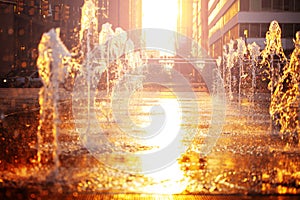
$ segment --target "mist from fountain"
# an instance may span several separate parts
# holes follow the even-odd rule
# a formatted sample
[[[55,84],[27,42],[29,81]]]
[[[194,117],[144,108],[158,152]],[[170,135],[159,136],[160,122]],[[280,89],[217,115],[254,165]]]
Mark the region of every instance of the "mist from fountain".
[[[253,105],[255,105],[255,100],[256,88],[257,84],[256,79],[258,63],[259,61],[260,49],[259,44],[258,46],[255,42],[251,44],[248,44],[248,48],[250,56],[251,62],[251,80],[252,78],[251,84],[252,88],[251,89],[250,96],[251,94],[250,100]]]
[[[70,53],[63,43],[60,38],[60,28],[52,29],[48,32],[43,34],[39,46],[39,56],[37,62],[39,73],[43,83],[43,87],[41,88],[39,93],[40,115],[37,137],[37,158],[36,162],[38,166],[38,170],[44,170],[44,176],[37,175],[37,179],[45,179],[49,181],[54,180],[58,173],[60,162],[58,157],[60,153],[60,148],[58,143],[60,118],[58,108],[59,103],[60,85],[64,83],[66,76],[71,75],[74,79],[76,71],[78,77],[83,76],[87,81],[82,83],[87,85],[87,96],[88,100],[87,108],[88,117],[90,112],[91,92],[91,83],[97,82],[99,80],[91,81],[91,73],[95,73],[104,69],[106,65],[102,63],[100,58],[97,67],[91,69],[91,62],[94,58],[91,57],[91,53],[98,40],[96,37],[98,38],[96,14],[97,9],[92,0],[86,0],[82,8],[81,28],[79,34],[80,45],[72,50],[74,51]],[[101,59],[104,57],[101,53]]]
[[[50,30],[48,33],[44,33],[42,37],[38,48],[39,50],[39,56],[37,62],[39,73],[43,83],[43,87],[41,88],[39,93],[40,115],[37,137],[37,163],[39,164],[39,168],[50,167],[50,169],[46,169],[45,177],[52,179],[56,177],[59,164],[59,157],[58,159],[59,149],[57,139],[59,133],[59,129],[58,125],[60,122],[58,109],[59,91],[59,84],[62,83],[65,76],[65,63],[70,59],[70,54],[60,39],[59,28]],[[49,175],[52,177],[47,177]]]
[[[299,131],[299,110],[297,102],[299,101],[299,89],[297,90],[299,86],[298,71],[297,73],[298,67],[299,57],[297,57],[299,52],[299,32],[296,33],[295,48],[289,61],[284,53],[281,40],[281,30],[277,21],[272,21],[266,34],[265,48],[260,51],[260,47],[255,43],[249,44],[246,46],[244,41],[241,38],[236,41],[231,40],[229,44],[224,45],[223,62],[223,75],[224,83],[229,100],[233,100],[233,94],[238,94],[238,104],[240,108],[242,103],[241,98],[246,96],[251,103],[255,105],[256,92],[260,92],[262,86],[257,83],[257,72],[264,79],[268,79],[268,88],[270,91],[270,101],[269,112],[271,116],[270,123],[270,129],[271,133],[276,135],[280,132],[285,141],[290,141],[290,143],[297,143]],[[251,88],[244,88],[247,80],[251,80]],[[231,87],[236,87],[237,77],[239,78],[238,83],[238,88],[237,92]],[[233,72],[238,69],[238,76]]]
[[[218,70],[214,70],[214,63],[209,65],[202,60],[209,60],[204,51],[195,59],[191,59],[195,68],[203,77],[208,88],[209,92],[201,94],[204,99],[200,101],[188,79],[174,69],[175,61],[171,58],[157,64],[149,63],[149,59],[145,55],[147,50],[156,50],[174,54],[163,42],[174,36],[175,32],[164,30],[150,29],[127,32],[118,27],[112,31],[112,25],[107,23],[102,25],[102,31],[98,33],[98,26],[96,18],[97,8],[92,0],[86,0],[82,9],[81,28],[78,33],[78,45],[70,51],[66,48],[59,36],[59,28],[51,30],[43,34],[39,47],[38,69],[44,85],[40,90],[39,97],[40,111],[36,145],[37,153],[35,159],[29,162],[35,165],[34,172],[30,174],[27,165],[12,175],[12,180],[22,177],[25,181],[18,184],[22,186],[35,181],[34,186],[38,187],[42,184],[55,183],[54,190],[60,183],[72,188],[78,182],[78,188],[85,179],[83,174],[90,174],[95,175],[94,171],[105,169],[108,174],[103,173],[107,178],[111,172],[115,176],[131,175],[136,177],[143,176],[143,180],[152,179],[151,186],[144,185],[144,191],[148,192],[160,188],[162,193],[174,193],[183,191],[188,182],[185,178],[177,159],[184,154],[191,143],[193,151],[205,156],[212,150],[221,132],[224,119],[225,105],[223,82]],[[79,172],[70,168],[77,163],[66,164],[65,157],[80,160],[81,165],[91,166],[87,171]],[[129,36],[136,35],[144,31],[151,37],[149,47],[143,46],[143,41],[135,41]],[[75,81],[71,91],[67,91],[62,87],[68,75]],[[198,129],[200,117],[204,117],[209,128],[206,132]],[[101,162],[94,165],[81,161],[81,156],[85,158],[90,156]],[[63,95],[67,96],[67,104],[71,109],[64,107]],[[165,183],[170,183],[175,187],[167,191]],[[99,191],[110,185],[97,185]],[[67,123],[72,124],[67,131],[63,128]],[[187,55],[178,55],[187,59]],[[88,155],[83,155],[82,151],[86,151]],[[69,118],[63,117],[67,112]],[[189,40],[179,34],[182,39]],[[211,103],[209,94],[213,97]]]
[[[296,39],[294,40],[295,48],[292,54],[289,62],[284,66],[282,74],[279,79],[272,95],[272,100],[270,106],[270,113],[274,120],[280,127],[279,131],[281,134],[283,139],[289,144],[295,144],[299,143],[300,125],[300,77],[299,73],[300,69],[299,61],[300,49],[300,33],[299,30],[296,34]]]
[[[281,36],[281,29],[277,21],[272,21],[270,24],[269,29],[266,34],[266,44],[264,49],[262,50],[261,55],[262,59],[260,63],[261,67],[265,70],[263,71],[267,77],[265,77],[269,80],[268,87],[270,91],[270,97],[271,97],[269,110],[271,115],[270,124],[270,130],[272,134],[277,134],[280,128],[277,122],[278,114],[272,111],[273,107],[272,105],[275,100],[275,103],[277,98],[274,92],[282,75],[283,69],[287,62],[287,59],[285,55],[282,47]]]
[[[228,45],[229,46],[224,46],[223,61],[224,59],[223,66],[223,76],[225,88],[227,89],[226,92],[228,95],[229,100],[232,100],[233,98],[233,94],[232,85],[233,83],[232,72],[234,65],[236,57],[236,53],[237,54],[234,48],[234,42],[232,39]],[[226,48],[227,47],[229,48]]]
[[[237,66],[239,73],[238,78],[239,76],[238,87],[238,102],[239,110],[241,109],[240,106],[241,104],[242,86],[244,79],[244,78],[248,75],[244,73],[244,64],[245,56],[247,53],[247,48],[245,42],[242,38],[238,38],[237,41]]]

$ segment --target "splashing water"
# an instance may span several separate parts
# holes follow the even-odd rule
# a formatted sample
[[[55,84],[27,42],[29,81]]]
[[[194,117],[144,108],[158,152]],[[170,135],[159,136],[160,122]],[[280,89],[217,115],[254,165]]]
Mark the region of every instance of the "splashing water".
[[[257,84],[256,79],[257,79],[256,74],[257,76],[257,71],[258,61],[260,53],[260,48],[255,42],[251,44],[248,44],[248,48],[251,60],[251,79],[252,77],[251,86],[251,91],[249,95],[251,95],[250,97],[250,101],[254,107],[255,105],[255,97]],[[251,110],[254,111],[254,109]]]
[[[60,165],[58,156],[60,149],[58,145],[59,127],[60,120],[59,117],[58,105],[59,97],[59,85],[63,82],[67,72],[75,77],[73,72],[76,71],[87,79],[88,87],[88,93],[89,102],[91,96],[90,92],[91,82],[90,72],[93,70],[100,70],[96,68],[90,69],[92,59],[91,54],[92,49],[98,41],[98,36],[97,29],[98,25],[96,14],[97,9],[92,0],[86,0],[82,8],[81,29],[79,34],[80,46],[80,52],[76,52],[70,53],[60,39],[59,34],[60,28],[52,29],[48,32],[43,34],[39,46],[39,56],[37,62],[39,73],[43,83],[43,87],[41,88],[39,93],[40,115],[37,137],[38,148],[37,157],[37,162],[40,170],[44,168],[46,172],[44,178],[51,180],[55,179]],[[76,54],[80,53],[84,55],[78,59],[71,58],[71,54],[77,55]],[[81,64],[83,59],[85,64]],[[90,109],[88,105],[88,114]],[[42,176],[38,176],[40,179]]]
[[[94,39],[95,44],[98,40],[98,37],[97,39],[98,33],[98,26],[97,13],[97,9],[98,9],[93,1],[94,0],[86,0],[82,8],[81,27],[79,35],[79,41],[84,42],[88,40],[90,40],[90,42],[91,44]],[[87,31],[89,31],[88,35],[87,32]],[[85,37],[90,37],[88,38]]]
[[[282,47],[281,36],[281,29],[277,21],[271,21],[268,32],[266,34],[266,44],[265,48],[261,52],[262,61],[261,62],[261,66],[264,70],[267,75],[267,79],[269,80],[268,87],[270,91],[271,101],[269,110],[271,115],[270,124],[270,129],[272,134],[277,134],[279,128],[277,122],[278,114],[272,111],[274,107],[271,105],[275,102],[277,102],[277,96],[274,92],[281,78],[284,66],[287,62],[287,59],[285,55]]]
[[[272,21],[270,24],[268,32],[266,34],[266,45],[264,49],[262,50],[261,55],[262,59],[261,63],[262,67],[266,67],[264,72],[268,74],[269,83],[268,87],[271,92],[271,96],[272,95],[277,84],[279,78],[281,74],[281,65],[284,65],[287,60],[282,47],[281,36],[281,29],[277,21]]]
[[[64,76],[63,72],[65,67],[64,62],[70,55],[67,49],[62,42],[59,37],[59,29],[52,29],[47,33],[43,34],[41,41],[39,45],[39,57],[37,61],[39,72],[43,82],[44,87],[41,88],[39,95],[40,113],[40,117],[37,136],[38,140],[38,148],[37,159],[38,163],[44,166],[51,166],[50,163],[53,163],[54,172],[56,175],[59,165],[57,139],[59,132],[58,124],[59,122],[58,101],[59,97],[59,85],[63,80]]]
[[[39,47],[40,53],[38,64],[44,86],[40,91],[40,118],[38,130],[38,180],[45,179],[47,184],[41,180],[32,185],[45,193],[48,199],[50,194],[69,192],[75,198],[82,193],[132,192],[173,194],[177,193],[202,192],[215,194],[226,193],[250,194],[255,193],[273,194],[269,187],[283,188],[282,192],[296,194],[299,190],[299,161],[297,157],[288,153],[278,157],[276,151],[269,152],[269,145],[275,144],[267,137],[258,135],[255,131],[260,128],[255,125],[252,132],[244,132],[243,118],[233,118],[236,122],[221,138],[221,143],[215,145],[222,122],[223,113],[225,106],[222,98],[222,81],[217,70],[213,70],[213,80],[207,80],[208,86],[216,99],[211,99],[207,92],[200,101],[192,96],[181,94],[189,91],[184,88],[178,93],[176,87],[165,84],[173,78],[184,83],[184,80],[177,78],[180,74],[174,74],[173,67],[158,67],[151,71],[146,59],[142,59],[143,51],[135,52],[135,41],[131,41],[121,28],[112,31],[110,24],[104,24],[100,33],[96,31],[95,11],[96,7],[92,1],[87,0],[83,10],[83,18],[79,45],[76,54],[83,56],[78,59],[74,57],[75,51],[68,52],[59,38],[59,29],[54,29],[44,34]],[[282,87],[273,91],[281,96],[280,104],[292,106],[292,110],[285,106],[281,127],[294,131],[296,126],[290,125],[299,113],[294,108],[299,108],[299,84],[299,43],[300,34],[297,34],[295,42],[296,48],[284,76],[289,78],[279,79],[278,86],[283,86],[284,80],[291,80],[288,85],[291,86],[283,96]],[[58,86],[63,80],[66,72],[71,73],[75,70],[79,73],[70,75],[76,78],[72,98],[72,119],[64,119],[63,115],[69,111],[60,105],[62,98]],[[201,137],[194,141],[188,153],[178,159],[170,159],[173,163],[164,161],[174,154],[174,149],[180,153],[184,152],[184,144],[190,145],[190,139],[200,130]],[[24,183],[30,175],[27,174],[26,167],[21,166],[16,172],[17,178],[12,183],[31,188],[31,184]],[[233,42],[226,59],[232,69],[243,52],[234,50]],[[164,156],[157,154],[150,159],[144,154],[154,153],[169,146],[171,138],[176,141]],[[223,80],[232,93],[231,83],[235,81],[228,66],[223,73],[229,75]],[[257,61],[259,50],[254,44],[248,46],[253,64]],[[151,81],[162,86],[156,97],[151,89],[155,88]],[[208,154],[214,146],[216,151],[211,156],[201,158]],[[64,123],[72,123],[73,126],[63,130]],[[5,175],[1,174],[0,184],[5,184]],[[163,135],[155,135],[154,129],[159,131],[161,127]],[[70,135],[80,137],[80,145]],[[188,134],[177,134],[182,127]],[[37,197],[29,189],[30,198]],[[150,126],[153,121],[162,127]],[[242,43],[239,50],[246,48]],[[256,76],[252,67],[252,77]],[[104,89],[98,85],[104,83]],[[152,137],[148,140],[142,140],[146,137]],[[263,155],[263,159],[254,155]],[[61,140],[60,136],[69,138]],[[230,135],[234,135],[234,139],[230,139]],[[299,129],[299,114],[297,124]],[[199,125],[197,120],[201,116]],[[48,187],[44,191],[41,187]],[[165,164],[165,169],[160,165]],[[159,30],[159,36],[163,36]],[[209,131],[203,131],[209,127]],[[54,183],[49,185],[47,181]]]
[[[282,134],[282,138],[291,144],[297,144],[299,141],[300,126],[299,111],[300,113],[299,107],[300,91],[299,93],[300,83],[300,78],[299,73],[300,69],[299,60],[300,50],[299,46],[300,42],[300,32],[296,32],[296,40],[294,40],[295,48],[291,56],[290,62],[285,65],[284,67],[282,76],[279,79],[272,97],[270,108],[270,113],[273,117],[275,121],[280,127],[280,133]]]
[[[256,43],[249,44],[246,48],[244,41],[238,39],[235,45],[233,40],[228,45],[224,46],[223,61],[223,75],[225,87],[230,100],[234,99],[233,98],[232,94],[236,93],[236,87],[237,77],[234,71],[237,65],[239,70],[238,93],[238,106],[242,104],[241,99],[241,95],[243,79],[251,81],[251,89],[246,91],[250,101],[254,106],[255,96],[257,92],[264,92],[264,81],[268,79],[268,88],[270,91],[270,103],[269,107],[270,119],[270,130],[272,134],[276,135],[280,132],[282,138],[289,143],[298,143],[299,127],[299,88],[298,70],[299,60],[299,32],[296,33],[295,48],[289,61],[284,53],[281,40],[281,29],[277,21],[272,21],[266,34],[266,44],[264,49],[260,53],[260,48]],[[257,79],[257,73],[259,73],[263,80]],[[244,61],[242,60],[244,56]]]
[[[40,105],[40,118],[38,130],[38,153],[37,160],[40,169],[46,168],[45,178],[52,181],[56,179],[60,165],[59,157],[60,153],[60,148],[58,144],[59,128],[59,115],[58,102],[60,98],[59,84],[63,82],[67,72],[76,78],[72,93],[72,109],[75,127],[82,144],[89,152],[93,156],[103,164],[126,173],[148,173],[148,177],[155,179],[160,183],[154,187],[144,187],[148,192],[160,187],[162,192],[173,193],[183,190],[185,186],[183,174],[176,160],[186,149],[188,145],[183,145],[182,141],[187,138],[191,140],[198,131],[197,125],[199,121],[199,103],[197,97],[192,91],[192,87],[185,77],[173,69],[173,64],[168,66],[149,64],[147,59],[143,58],[145,47],[136,47],[135,44],[143,44],[143,41],[132,41],[129,35],[135,35],[118,27],[113,32],[111,24],[106,23],[102,25],[102,31],[98,33],[98,23],[96,19],[97,8],[92,0],[86,0],[82,8],[81,29],[79,33],[79,42],[78,49],[70,53],[59,38],[59,29],[53,29],[43,35],[39,47],[38,67],[44,86],[40,91],[39,101]],[[198,148],[205,155],[210,152],[219,136],[224,118],[224,103],[222,82],[217,70],[213,71],[212,67],[205,68],[203,64],[198,64],[195,69],[207,70],[207,77],[204,76],[210,91],[214,94],[213,113],[210,134]],[[170,31],[150,29],[147,33],[167,39],[170,35],[174,36],[174,33]],[[175,190],[165,191],[158,185],[165,180],[174,183]],[[164,49],[168,53],[167,47],[163,46],[153,37],[151,48]],[[152,90],[156,88],[153,83],[163,88],[166,92],[159,91],[159,96],[155,99]],[[163,169],[171,173],[166,177],[159,178],[164,171],[156,172]],[[131,100],[138,109],[128,109]],[[142,120],[141,115],[148,113],[149,120]],[[136,116],[142,123],[142,127],[132,119]],[[143,87],[150,84],[150,90],[143,91]],[[154,71],[150,71],[149,66],[156,67]],[[182,87],[180,93],[176,87]],[[172,81],[178,85],[167,83]],[[169,177],[176,173],[175,178]],[[75,58],[79,53],[81,58]],[[141,114],[137,110],[143,110]],[[78,72],[75,77],[74,71]]]

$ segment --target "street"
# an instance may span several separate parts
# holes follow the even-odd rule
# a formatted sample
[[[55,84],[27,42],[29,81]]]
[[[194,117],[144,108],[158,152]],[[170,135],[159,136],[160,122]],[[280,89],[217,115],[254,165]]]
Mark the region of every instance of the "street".
[[[126,193],[139,194],[169,194],[202,195],[226,195],[265,195],[280,195],[295,195],[300,193],[300,145],[287,145],[280,139],[280,135],[271,135],[268,109],[263,100],[257,101],[255,105],[245,101],[240,108],[234,103],[226,104],[226,115],[222,131],[208,155],[203,155],[201,151],[207,137],[209,137],[209,128],[211,124],[211,96],[205,92],[197,92],[198,104],[200,108],[199,123],[194,125],[198,127],[199,132],[193,136],[198,139],[182,137],[180,142],[189,148],[177,158],[172,164],[154,172],[148,173],[143,171],[143,160],[137,159],[140,152],[147,152],[166,144],[158,142],[165,139],[142,144],[127,136],[122,135],[116,127],[117,123],[107,124],[99,117],[106,138],[116,146],[131,154],[118,155],[103,148],[101,153],[90,150],[78,130],[77,123],[72,112],[72,108],[76,110],[72,104],[71,95],[62,89],[60,93],[59,108],[60,119],[58,141],[58,155],[60,164],[56,176],[48,175],[45,180],[44,170],[52,170],[51,164],[46,167],[36,164],[36,133],[39,119],[38,98],[38,88],[27,92],[23,89],[21,96],[15,95],[10,97],[3,94],[12,94],[21,93],[14,89],[1,89],[1,103],[5,102],[12,107],[6,110],[1,109],[1,131],[0,184],[3,197],[7,198],[28,197],[34,199],[38,197],[49,198],[56,195],[60,197],[84,197],[84,195],[101,194],[122,194]],[[150,107],[162,99],[170,104],[175,98],[166,91],[154,93],[149,90],[135,96],[144,100],[131,103],[135,106],[132,116],[134,122],[143,123],[149,119],[146,114],[150,110],[141,108]],[[183,111],[190,114],[190,119],[199,115],[193,112],[194,108],[186,106]],[[188,125],[184,130],[193,130],[192,125]],[[141,173],[135,173],[135,168],[141,169]],[[101,116],[100,112],[96,109],[96,115]],[[181,127],[189,122],[182,121]],[[81,120],[83,125],[85,120],[83,115]]]

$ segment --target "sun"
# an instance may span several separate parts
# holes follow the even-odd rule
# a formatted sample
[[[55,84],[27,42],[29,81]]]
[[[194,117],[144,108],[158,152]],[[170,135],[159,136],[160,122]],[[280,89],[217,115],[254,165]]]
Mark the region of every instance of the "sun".
[[[142,7],[143,15],[142,24],[143,28],[161,28],[168,29],[174,31],[176,31],[177,27],[178,5],[178,0],[143,0],[142,3]]]
[[[142,23],[142,27],[145,28],[165,29],[175,32],[173,33],[177,32],[178,7],[178,0],[142,0],[142,10],[143,14]],[[162,41],[165,44],[161,46],[169,47],[167,48],[169,51],[168,53],[166,52],[160,51],[159,55],[173,55],[175,54],[176,38],[174,33],[174,36],[172,36],[166,40]],[[144,33],[145,40],[146,44],[150,44],[153,36],[149,35],[146,34],[148,33]]]

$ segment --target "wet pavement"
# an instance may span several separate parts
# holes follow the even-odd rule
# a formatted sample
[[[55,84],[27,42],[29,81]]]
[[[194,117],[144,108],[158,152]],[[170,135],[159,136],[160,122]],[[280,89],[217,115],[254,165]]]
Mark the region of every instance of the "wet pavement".
[[[226,116],[222,131],[215,145],[206,156],[200,152],[205,142],[204,138],[209,137],[208,131],[211,123],[211,96],[204,92],[197,92],[201,113],[198,128],[197,140],[188,137],[182,138],[182,144],[189,146],[188,150],[179,156],[172,165],[154,173],[134,173],[118,169],[116,166],[134,165],[138,168],[143,168],[143,163],[135,157],[117,156],[109,152],[102,152],[98,155],[93,155],[83,143],[78,132],[78,123],[76,124],[72,108],[72,101],[68,92],[62,90],[59,105],[60,119],[58,141],[58,153],[60,164],[56,171],[51,162],[44,166],[36,162],[37,144],[36,131],[38,126],[39,114],[37,95],[38,91],[33,91],[19,96],[1,95],[1,102],[7,104],[1,107],[2,116],[1,120],[0,189],[1,193],[0,198],[17,199],[27,198],[34,199],[40,198],[45,199],[60,198],[73,199],[102,198],[171,199],[189,198],[193,199],[281,199],[296,198],[300,193],[300,144],[288,145],[277,135],[270,134],[270,119],[265,101],[258,98],[254,104],[244,101],[240,108],[235,103],[227,104],[226,111]],[[156,148],[155,142],[150,144],[142,144],[131,139],[125,137],[117,131],[115,123],[106,124],[96,108],[98,118],[110,141],[127,152],[137,153],[150,151]],[[164,99],[169,102],[175,99],[163,90],[155,97],[143,94],[143,106],[153,106],[154,99]],[[137,121],[148,121],[145,111],[141,111],[132,118]],[[3,89],[0,94],[14,94],[19,92],[8,89]],[[191,118],[196,116],[188,106],[184,112],[191,112]],[[99,156],[106,156],[107,160],[99,160]],[[190,125],[184,129],[190,131]],[[21,103],[11,103],[12,101]]]

